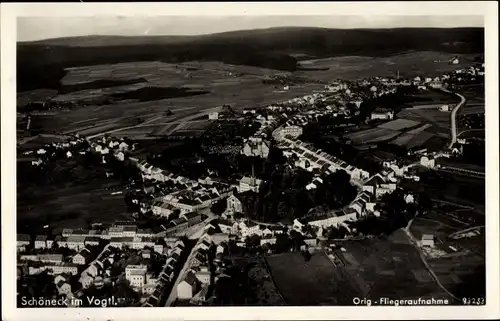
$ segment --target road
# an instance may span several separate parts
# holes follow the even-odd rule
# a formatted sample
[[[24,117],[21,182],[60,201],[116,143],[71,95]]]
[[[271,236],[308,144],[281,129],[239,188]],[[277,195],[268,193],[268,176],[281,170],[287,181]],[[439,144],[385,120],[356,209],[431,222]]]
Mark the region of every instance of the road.
[[[411,232],[410,229],[413,222],[415,218],[411,220],[410,220],[408,224],[404,229],[405,232],[410,240],[410,241],[418,252],[421,259],[421,260],[434,280],[440,288],[444,291],[451,297],[458,301],[460,301],[461,300],[446,289],[432,269],[428,263],[425,257],[425,255],[422,251],[418,244],[418,242]]]
[[[448,147],[450,150],[456,142],[457,140],[456,116],[458,110],[464,105],[466,101],[465,97],[460,94],[456,93],[455,93],[461,100],[455,107],[452,111],[451,114],[451,141]],[[444,89],[442,90],[449,93],[451,93],[451,92]]]

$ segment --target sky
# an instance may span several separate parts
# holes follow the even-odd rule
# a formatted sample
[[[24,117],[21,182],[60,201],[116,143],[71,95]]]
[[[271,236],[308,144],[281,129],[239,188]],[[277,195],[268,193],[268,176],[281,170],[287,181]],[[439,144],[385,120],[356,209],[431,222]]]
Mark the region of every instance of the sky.
[[[360,28],[377,28],[430,27],[442,28],[465,27],[484,27],[482,16],[376,16],[354,16],[350,15],[328,16],[174,16],[128,17],[118,16],[104,17],[100,16],[92,17],[19,17],[17,23],[17,41],[31,41],[54,38],[93,35],[114,35],[127,36],[150,35],[193,35],[208,34],[228,31],[276,27],[293,26],[351,29]]]

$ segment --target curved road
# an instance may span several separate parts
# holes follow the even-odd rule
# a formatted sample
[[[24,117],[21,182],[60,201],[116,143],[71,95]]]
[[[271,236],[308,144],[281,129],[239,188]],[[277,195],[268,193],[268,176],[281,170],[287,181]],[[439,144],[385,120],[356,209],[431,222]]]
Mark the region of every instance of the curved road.
[[[450,150],[456,142],[457,140],[456,118],[456,114],[459,109],[463,106],[466,101],[465,97],[460,94],[456,93],[455,93],[461,100],[455,107],[452,111],[451,114],[451,141],[448,147]],[[451,93],[450,91],[444,90],[446,92]]]

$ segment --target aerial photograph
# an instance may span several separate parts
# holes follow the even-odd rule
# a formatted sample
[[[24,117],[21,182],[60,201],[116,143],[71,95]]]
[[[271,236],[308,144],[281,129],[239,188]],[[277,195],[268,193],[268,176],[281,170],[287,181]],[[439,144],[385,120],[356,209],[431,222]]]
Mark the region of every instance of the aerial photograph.
[[[485,214],[485,27],[481,16],[330,16],[195,16],[17,17],[16,69],[17,215],[17,308],[62,307],[373,306],[486,305]]]

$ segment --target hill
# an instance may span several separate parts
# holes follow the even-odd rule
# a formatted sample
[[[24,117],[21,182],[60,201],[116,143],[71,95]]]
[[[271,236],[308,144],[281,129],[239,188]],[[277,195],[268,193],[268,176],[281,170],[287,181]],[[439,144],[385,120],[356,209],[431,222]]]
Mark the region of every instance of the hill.
[[[351,55],[376,57],[393,55],[411,50],[459,53],[484,53],[484,28],[464,28],[442,29],[435,28],[375,29],[337,29],[290,27],[235,31],[215,34],[195,36],[143,36],[131,37],[109,36],[94,36],[52,39],[34,42],[18,42],[17,55],[18,91],[40,88],[58,88],[58,81],[64,74],[64,68],[77,66],[136,61],[160,61],[172,63],[195,60],[208,61],[219,61],[230,64],[256,66],[280,70],[292,71],[296,70],[296,59],[291,55],[299,53],[319,58]]]

